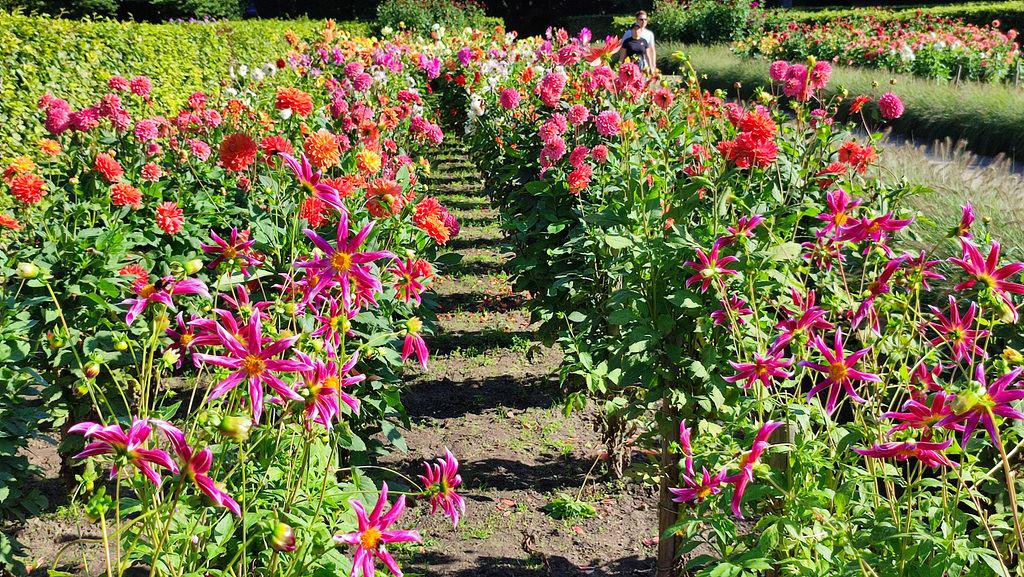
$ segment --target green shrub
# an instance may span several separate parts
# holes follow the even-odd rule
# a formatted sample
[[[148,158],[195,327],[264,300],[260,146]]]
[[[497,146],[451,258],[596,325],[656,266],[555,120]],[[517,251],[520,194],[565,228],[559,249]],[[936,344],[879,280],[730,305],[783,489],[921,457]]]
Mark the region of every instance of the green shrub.
[[[563,27],[573,36],[577,35],[583,28],[588,28],[592,33],[593,40],[601,40],[610,35],[617,36],[621,36],[623,32],[630,25],[620,26],[617,21],[621,18],[610,15],[580,15],[576,16],[567,16],[556,22],[557,26]],[[633,17],[629,17],[631,22]]]
[[[377,7],[377,32],[385,28],[416,30],[426,33],[436,24],[444,26],[449,30],[461,30],[467,26],[482,29],[487,28],[493,19],[487,19],[483,6],[474,0],[459,1],[455,0],[386,0]]]
[[[662,41],[676,41],[705,44],[741,39],[751,15],[750,4],[742,0],[657,0],[651,20],[650,27]]]

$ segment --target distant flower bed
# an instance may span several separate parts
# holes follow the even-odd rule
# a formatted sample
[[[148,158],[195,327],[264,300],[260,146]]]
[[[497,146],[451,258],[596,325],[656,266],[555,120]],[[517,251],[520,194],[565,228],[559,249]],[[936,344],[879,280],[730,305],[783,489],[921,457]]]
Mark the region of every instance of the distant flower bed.
[[[887,12],[866,11],[859,17],[842,17],[822,23],[778,23],[767,19],[762,27],[749,33],[746,39],[735,42],[735,49],[742,54],[770,59],[803,59],[811,57],[840,64],[878,68],[944,80],[976,80],[996,82],[1012,78],[1019,61],[1020,53],[1016,30],[1001,31],[999,20],[982,27],[944,19],[918,12],[918,19],[906,21],[891,18]]]

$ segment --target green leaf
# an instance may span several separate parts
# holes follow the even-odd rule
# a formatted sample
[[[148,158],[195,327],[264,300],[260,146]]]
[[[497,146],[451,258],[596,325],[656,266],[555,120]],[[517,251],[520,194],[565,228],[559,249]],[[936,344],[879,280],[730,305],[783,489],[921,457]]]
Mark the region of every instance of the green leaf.
[[[789,261],[795,259],[801,254],[802,247],[799,243],[787,242],[782,244],[771,247],[761,253],[766,259],[774,261]]]
[[[695,292],[684,289],[671,294],[666,297],[669,302],[681,308],[690,309],[701,308],[703,305],[701,296]]]
[[[608,234],[604,236],[604,242],[610,247],[614,249],[622,249],[628,247],[632,244],[629,239],[621,236],[613,235]]]
[[[607,319],[610,325],[625,325],[632,321],[636,318],[633,312],[628,309],[620,309],[609,314]]]

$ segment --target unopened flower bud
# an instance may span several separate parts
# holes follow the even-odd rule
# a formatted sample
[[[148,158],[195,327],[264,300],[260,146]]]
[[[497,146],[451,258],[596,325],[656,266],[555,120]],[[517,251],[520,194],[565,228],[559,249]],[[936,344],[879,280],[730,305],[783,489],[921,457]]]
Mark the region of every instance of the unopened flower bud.
[[[194,259],[187,261],[184,265],[186,273],[190,275],[193,275],[199,272],[203,267],[203,262],[199,259]]]
[[[218,430],[223,436],[241,441],[245,441],[249,438],[250,432],[253,424],[252,419],[248,416],[223,416],[220,420]]]
[[[1006,347],[1004,350],[1002,355],[1005,361],[1012,364],[1020,364],[1024,363],[1024,355],[1019,351],[1010,347]]]
[[[165,313],[162,313],[157,315],[154,321],[155,325],[155,330],[160,333],[163,333],[170,325],[170,321],[168,317]]]
[[[277,522],[273,530],[270,542],[271,547],[276,551],[285,552],[291,552],[296,550],[296,541],[294,531],[288,524],[281,522]]]
[[[984,392],[984,387],[979,383],[973,381],[971,387],[958,394],[952,401],[950,406],[955,414],[960,415],[969,411],[980,402],[981,396]]]
[[[179,350],[175,349],[167,349],[163,354],[161,358],[162,362],[168,367],[172,367],[177,364],[180,359],[180,354]]]
[[[27,280],[38,278],[39,271],[38,267],[32,263],[22,262],[17,265],[16,274],[20,279]]]
[[[83,373],[87,378],[94,379],[99,375],[101,366],[95,361],[89,361],[84,365],[83,369]]]

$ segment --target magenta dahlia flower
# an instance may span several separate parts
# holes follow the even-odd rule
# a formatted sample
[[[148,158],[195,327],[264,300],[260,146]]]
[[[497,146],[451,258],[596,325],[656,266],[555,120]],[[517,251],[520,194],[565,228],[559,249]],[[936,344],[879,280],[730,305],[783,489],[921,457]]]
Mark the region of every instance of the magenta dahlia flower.
[[[778,421],[768,421],[762,425],[757,434],[750,450],[741,457],[739,466],[740,472],[735,475],[724,478],[722,482],[735,484],[734,492],[731,504],[731,508],[735,516],[742,519],[740,508],[742,497],[749,482],[754,480],[754,468],[759,461],[764,450],[770,446],[768,439],[774,430],[786,423]]]
[[[278,372],[294,372],[310,370],[311,366],[301,360],[276,359],[272,358],[292,348],[302,334],[278,340],[265,347],[260,314],[254,314],[239,332],[230,332],[221,324],[215,324],[215,329],[221,343],[227,350],[228,355],[222,356],[200,353],[193,355],[196,360],[236,370],[211,390],[209,400],[220,398],[244,380],[249,385],[250,403],[254,420],[259,422],[263,409],[264,383],[284,398],[295,401],[305,400],[273,373]]]
[[[996,429],[995,416],[1024,420],[1024,413],[1014,408],[1012,403],[1024,397],[1024,389],[1008,389],[1016,384],[1024,368],[1019,367],[999,377],[989,385],[986,380],[984,364],[980,363],[976,367],[975,380],[971,388],[959,394],[950,403],[953,413],[935,424],[934,427],[945,427],[963,421],[964,425],[961,447],[966,447],[968,441],[980,422],[984,424],[993,443],[998,444],[1000,438]]]
[[[402,577],[403,573],[397,563],[384,547],[386,543],[401,542],[421,542],[422,538],[416,530],[388,530],[405,509],[405,495],[401,496],[388,513],[382,515],[384,506],[387,502],[388,487],[386,483],[382,483],[382,489],[375,507],[368,516],[361,502],[354,500],[349,501],[358,518],[358,531],[332,537],[336,542],[359,546],[353,558],[353,570],[350,577],[373,577],[375,573],[374,557],[379,558],[396,577]]]
[[[152,430],[148,420],[134,419],[127,433],[119,425],[104,425],[93,422],[82,422],[74,425],[68,429],[68,433],[81,433],[88,439],[94,440],[83,451],[72,458],[79,459],[101,455],[114,455],[115,463],[111,473],[111,478],[116,478],[120,464],[127,463],[133,466],[157,486],[161,484],[161,478],[151,465],[157,465],[178,474],[179,470],[177,465],[166,452],[160,449],[149,449],[145,448]]]
[[[304,304],[309,302],[326,287],[336,280],[340,282],[343,300],[348,307],[353,303],[352,283],[371,289],[376,293],[382,290],[381,282],[374,277],[361,265],[383,258],[396,258],[390,251],[356,252],[366,239],[374,225],[372,221],[366,225],[350,240],[349,220],[347,212],[343,212],[337,229],[336,246],[332,246],[310,229],[303,229],[303,233],[324,253],[324,257],[296,263],[293,267],[321,269],[318,274],[319,280],[315,285],[309,288],[304,298]]]
[[[998,242],[993,241],[992,249],[987,258],[982,256],[978,248],[969,242],[962,240],[963,258],[952,258],[948,261],[961,266],[972,278],[955,286],[953,290],[964,290],[972,287],[977,283],[990,290],[994,296],[1002,301],[1010,311],[1014,324],[1018,321],[1018,313],[1012,301],[1007,293],[1024,294],[1024,284],[1012,282],[1005,280],[1024,269],[1024,263],[1016,263],[998,267],[1001,247]]]
[[[818,350],[825,358],[828,364],[813,363],[808,361],[800,361],[797,365],[810,368],[825,373],[828,377],[813,387],[808,394],[808,401],[816,394],[826,388],[830,390],[825,408],[827,413],[832,413],[835,409],[840,391],[845,390],[849,397],[860,404],[867,401],[859,396],[853,388],[852,380],[859,380],[881,382],[881,378],[877,375],[857,370],[852,368],[865,354],[871,350],[870,346],[860,350],[848,356],[845,356],[841,330],[837,329],[834,339],[834,346],[831,350],[819,335],[813,342]]]
[[[165,421],[153,419],[151,422],[167,435],[183,466],[182,475],[188,478],[198,487],[200,491],[218,505],[228,509],[237,516],[241,516],[241,509],[238,503],[224,491],[218,488],[207,474],[212,466],[212,452],[210,448],[206,447],[196,453],[187,443],[184,433],[173,425]]]
[[[184,294],[198,294],[206,298],[211,298],[206,285],[198,279],[187,279],[176,282],[172,276],[166,276],[155,283],[133,286],[138,298],[127,299],[120,304],[131,304],[126,317],[126,324],[131,325],[135,318],[152,302],[159,302],[172,310],[176,310],[171,295]]]
[[[877,458],[894,458],[898,461],[905,461],[914,456],[925,465],[936,468],[942,466],[954,467],[958,466],[941,452],[951,445],[953,439],[948,439],[944,442],[919,442],[911,439],[903,442],[889,442],[880,444],[876,442],[870,449],[854,448],[855,452],[868,457]]]
[[[461,515],[465,515],[465,500],[454,491],[462,483],[462,479],[458,472],[459,463],[446,446],[444,459],[439,458],[437,466],[425,461],[426,475],[418,476],[425,486],[424,495],[429,497],[432,508],[431,514],[435,513],[439,507],[453,520],[453,527],[457,527]]]

